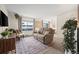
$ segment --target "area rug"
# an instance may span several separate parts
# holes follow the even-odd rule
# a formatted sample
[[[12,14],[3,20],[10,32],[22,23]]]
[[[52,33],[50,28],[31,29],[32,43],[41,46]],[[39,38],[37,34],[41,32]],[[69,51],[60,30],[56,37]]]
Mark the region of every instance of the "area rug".
[[[36,54],[46,49],[47,48],[49,47],[45,45],[38,41],[39,40],[34,39],[34,37],[25,37],[27,38],[23,38],[16,42],[16,53],[19,54],[35,54],[36,52]]]

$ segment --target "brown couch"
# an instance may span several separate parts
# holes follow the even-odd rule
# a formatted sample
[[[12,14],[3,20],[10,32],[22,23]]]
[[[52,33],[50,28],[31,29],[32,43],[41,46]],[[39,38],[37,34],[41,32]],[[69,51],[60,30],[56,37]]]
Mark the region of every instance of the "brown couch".
[[[47,44],[45,45],[51,44],[52,40],[53,42],[53,38],[55,31],[55,30],[51,28],[47,28],[49,29],[43,29],[41,32],[40,34],[40,32],[36,33],[34,33],[35,40],[36,39],[45,44]],[[43,31],[43,32],[42,33],[42,31]]]

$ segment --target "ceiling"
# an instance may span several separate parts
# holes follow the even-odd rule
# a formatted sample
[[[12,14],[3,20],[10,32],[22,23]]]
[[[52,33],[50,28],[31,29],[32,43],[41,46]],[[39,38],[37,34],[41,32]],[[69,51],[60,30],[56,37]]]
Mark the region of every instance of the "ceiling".
[[[25,16],[38,18],[45,17],[49,17],[56,16],[61,13],[72,9],[76,8],[76,5],[72,4],[63,4],[65,5],[61,4],[8,4],[6,5],[5,5],[8,10],[11,11],[18,13],[20,15]]]

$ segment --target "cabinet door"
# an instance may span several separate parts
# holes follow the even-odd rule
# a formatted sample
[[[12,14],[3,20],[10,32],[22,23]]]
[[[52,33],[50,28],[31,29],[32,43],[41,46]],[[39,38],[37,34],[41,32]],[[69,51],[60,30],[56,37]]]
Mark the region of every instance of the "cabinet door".
[[[0,39],[0,54],[3,53],[3,41],[4,40]]]
[[[3,53],[7,53],[7,48],[6,50],[7,46],[7,44],[6,40],[8,39],[3,39]]]
[[[11,50],[15,50],[15,38],[12,38],[11,41]]]
[[[6,41],[6,50],[7,52],[10,51],[10,40],[8,38]]]

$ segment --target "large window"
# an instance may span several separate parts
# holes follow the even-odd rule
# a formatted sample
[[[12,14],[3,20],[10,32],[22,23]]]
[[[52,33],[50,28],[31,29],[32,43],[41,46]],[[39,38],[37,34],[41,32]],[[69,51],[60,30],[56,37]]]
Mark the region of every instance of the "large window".
[[[49,22],[47,21],[43,21],[43,28],[48,28],[49,24]]]
[[[22,20],[22,31],[32,31],[34,26],[33,27],[34,22],[32,21],[26,20]]]

